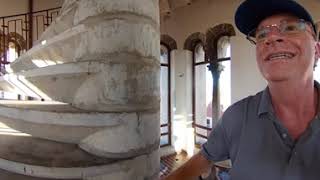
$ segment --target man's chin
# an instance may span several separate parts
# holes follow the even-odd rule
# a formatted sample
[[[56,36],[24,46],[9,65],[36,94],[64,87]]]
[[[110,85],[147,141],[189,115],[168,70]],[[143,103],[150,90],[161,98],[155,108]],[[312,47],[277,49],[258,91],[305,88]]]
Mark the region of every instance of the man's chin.
[[[278,75],[280,76],[271,75],[273,76],[268,76],[264,78],[270,83],[273,83],[271,82],[275,83],[284,82],[289,80],[289,78],[283,75]]]

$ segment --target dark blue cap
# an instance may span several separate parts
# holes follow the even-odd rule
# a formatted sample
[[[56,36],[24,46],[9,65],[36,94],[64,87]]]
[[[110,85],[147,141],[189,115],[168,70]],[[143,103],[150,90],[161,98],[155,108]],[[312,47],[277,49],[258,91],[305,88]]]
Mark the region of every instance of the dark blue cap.
[[[315,26],[313,20],[311,16],[305,8],[296,2],[292,0],[245,0],[238,8],[235,15],[235,23],[237,27],[243,34],[247,35],[251,31],[257,27],[261,21],[270,16],[280,13],[289,13],[299,18],[312,23],[314,31],[316,32]]]

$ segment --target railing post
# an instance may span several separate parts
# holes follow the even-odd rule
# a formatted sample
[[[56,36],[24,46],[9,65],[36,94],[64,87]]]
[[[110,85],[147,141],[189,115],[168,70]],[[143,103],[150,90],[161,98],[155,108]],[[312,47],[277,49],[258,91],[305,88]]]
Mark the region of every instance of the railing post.
[[[28,9],[28,13],[6,16],[0,17],[0,23],[2,23],[0,29],[0,75],[5,72],[5,64],[9,64],[8,54],[7,50],[9,49],[9,41],[14,41],[18,52],[18,58],[21,54],[20,53],[21,49],[26,50],[32,48],[33,44],[33,40],[38,40],[38,36],[50,25],[53,19],[53,13],[59,14],[57,13],[61,7],[44,10],[33,12],[33,0],[29,0]],[[39,30],[40,28],[38,22],[38,15],[42,17],[43,21],[43,29],[40,33]],[[37,36],[35,38],[33,35],[33,30],[37,30],[35,32]],[[36,23],[34,24],[33,17],[36,17]],[[21,25],[17,26],[17,22],[21,22]],[[48,12],[51,11],[51,14]]]
[[[49,11],[47,9],[46,14],[46,20],[47,20],[45,25],[46,25],[47,28],[49,25]]]
[[[32,15],[33,9],[33,0],[29,0],[29,4],[28,2],[29,8],[28,16],[29,36],[29,47],[30,49],[33,45],[33,13]]]

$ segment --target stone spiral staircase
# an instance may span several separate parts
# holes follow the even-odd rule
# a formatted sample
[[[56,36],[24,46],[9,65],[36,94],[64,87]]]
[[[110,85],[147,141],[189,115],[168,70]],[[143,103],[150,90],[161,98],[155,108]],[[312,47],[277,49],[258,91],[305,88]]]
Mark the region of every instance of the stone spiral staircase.
[[[20,180],[66,179],[107,180],[148,180],[158,179],[159,167],[159,97],[159,73],[160,67],[159,56],[159,9],[158,0],[114,0],[110,1],[92,0],[65,0],[59,16],[48,28],[34,47],[21,56],[11,64],[12,72],[0,77],[0,87],[2,91],[17,93],[23,93],[28,96],[41,98],[45,101],[0,101],[0,179]]]

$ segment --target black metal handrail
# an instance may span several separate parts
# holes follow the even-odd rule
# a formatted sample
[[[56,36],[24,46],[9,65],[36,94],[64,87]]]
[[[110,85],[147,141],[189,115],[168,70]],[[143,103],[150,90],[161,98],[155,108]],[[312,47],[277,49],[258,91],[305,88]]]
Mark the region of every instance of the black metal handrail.
[[[0,17],[0,70],[3,75],[6,71],[5,70],[5,65],[8,64],[32,47],[34,41],[38,40],[41,35],[45,30],[52,22],[58,15],[61,7],[53,8],[44,10],[21,14]],[[15,57],[11,57],[9,53],[9,49],[14,49],[14,53]]]

